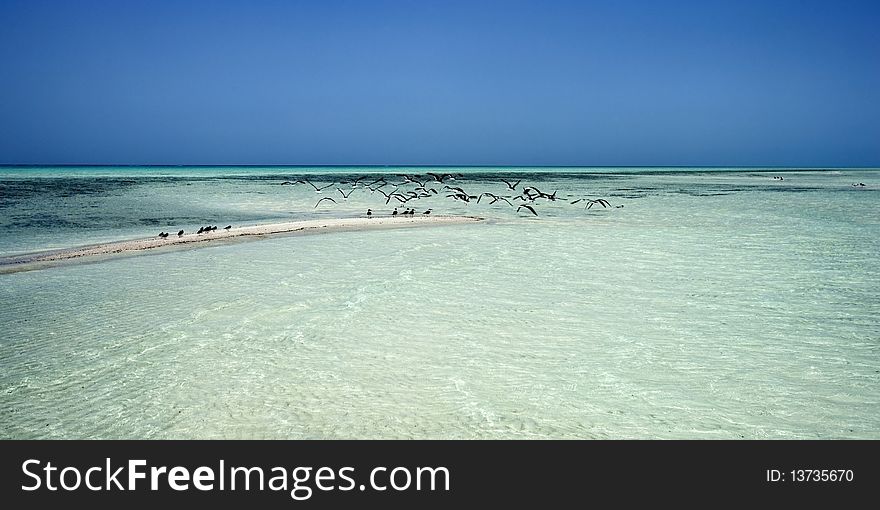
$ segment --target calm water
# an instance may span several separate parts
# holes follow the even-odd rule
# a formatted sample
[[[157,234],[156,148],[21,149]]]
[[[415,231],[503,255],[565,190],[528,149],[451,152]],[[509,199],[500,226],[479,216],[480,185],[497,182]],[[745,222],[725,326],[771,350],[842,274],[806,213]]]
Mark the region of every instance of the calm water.
[[[334,185],[318,195],[309,185],[279,186],[304,176],[319,185],[367,174],[424,174],[429,171],[463,174],[450,184],[471,193],[505,193],[502,176],[569,199],[538,203],[538,218],[498,203],[463,204],[439,195],[407,204],[439,214],[477,214],[491,219],[483,224],[278,238],[126,258],[0,276],[0,436],[18,438],[880,438],[880,172],[870,170],[382,168],[0,168],[0,256],[194,228],[208,223],[241,225],[284,220],[361,215],[366,208],[388,215],[384,196],[359,188],[345,201]],[[579,196],[608,199],[614,207],[586,209],[568,202]],[[339,203],[313,207],[322,196],[333,196]]]

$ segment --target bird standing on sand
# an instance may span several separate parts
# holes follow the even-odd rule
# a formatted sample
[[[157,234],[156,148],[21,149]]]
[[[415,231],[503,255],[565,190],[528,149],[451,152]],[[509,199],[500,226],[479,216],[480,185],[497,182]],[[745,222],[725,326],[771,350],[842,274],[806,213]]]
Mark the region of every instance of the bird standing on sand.
[[[182,237],[184,233],[184,230],[181,229],[178,233],[178,237]]]
[[[398,211],[396,207],[392,213],[392,216],[396,216],[398,215]]]
[[[370,218],[372,217],[372,213],[371,209],[368,208],[367,213],[366,211],[366,215],[369,219]]]
[[[228,226],[224,227],[224,230],[229,230],[233,227],[230,225],[226,225]]]
[[[432,209],[428,208],[430,209],[428,209],[421,214],[425,215],[429,215],[431,213]]]

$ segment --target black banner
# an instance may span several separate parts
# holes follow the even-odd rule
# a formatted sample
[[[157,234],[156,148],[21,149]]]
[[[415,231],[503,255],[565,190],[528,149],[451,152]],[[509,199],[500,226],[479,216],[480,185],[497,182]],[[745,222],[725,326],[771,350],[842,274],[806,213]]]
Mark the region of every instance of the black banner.
[[[178,505],[215,503],[254,504],[279,508],[294,506],[325,507],[362,503],[411,508],[425,503],[456,504],[478,501],[520,505],[652,502],[711,504],[735,501],[815,502],[824,499],[837,505],[873,495],[878,479],[878,442],[872,441],[338,441],[2,441],[2,500],[19,504],[89,504],[102,508],[137,502]]]

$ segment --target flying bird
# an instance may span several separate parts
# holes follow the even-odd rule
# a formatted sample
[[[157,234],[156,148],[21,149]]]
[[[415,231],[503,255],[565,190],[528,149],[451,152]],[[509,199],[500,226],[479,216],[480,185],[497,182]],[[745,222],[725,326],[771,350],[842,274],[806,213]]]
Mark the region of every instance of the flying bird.
[[[453,179],[455,178],[451,174],[447,174],[439,175],[435,173],[429,172],[427,172],[427,175],[431,176],[435,181],[442,184],[444,179]]]
[[[533,215],[537,216],[537,213],[534,209],[534,208],[529,205],[525,204],[524,204],[522,205],[521,205],[517,208],[517,212],[524,208],[529,210]]]
[[[319,187],[309,181],[306,180],[305,182],[312,186],[315,190],[318,194],[319,193],[323,190],[328,188],[334,185],[336,183],[331,183],[325,186]]]
[[[337,203],[333,198],[329,197],[325,197],[323,198],[322,198],[316,203],[315,208],[317,208],[320,203],[326,200],[330,200],[331,201],[335,204]]]
[[[521,182],[521,179],[517,181],[515,182],[517,183],[512,184],[506,180],[505,179],[501,179],[508,187],[511,191],[515,191],[516,186]]]
[[[591,200],[587,199],[588,204],[585,208],[585,209],[589,209],[594,205],[598,203],[598,204],[602,205],[603,208],[610,207],[610,203],[606,200],[602,199]]]

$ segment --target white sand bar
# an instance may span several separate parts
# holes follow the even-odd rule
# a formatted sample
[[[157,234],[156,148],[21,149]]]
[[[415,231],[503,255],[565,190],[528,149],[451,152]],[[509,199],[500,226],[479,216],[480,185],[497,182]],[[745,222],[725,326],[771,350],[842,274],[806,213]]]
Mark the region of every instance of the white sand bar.
[[[119,254],[132,254],[160,248],[184,245],[191,247],[209,246],[216,241],[238,239],[259,239],[267,236],[285,234],[302,234],[362,230],[405,228],[469,223],[483,221],[485,218],[466,216],[416,216],[412,218],[407,218],[399,217],[379,217],[333,218],[257,225],[231,228],[227,230],[220,228],[207,233],[199,234],[192,232],[179,237],[173,232],[166,238],[155,237],[127,240],[49,251],[38,252],[0,257],[0,274],[38,269],[74,259],[98,259]]]

